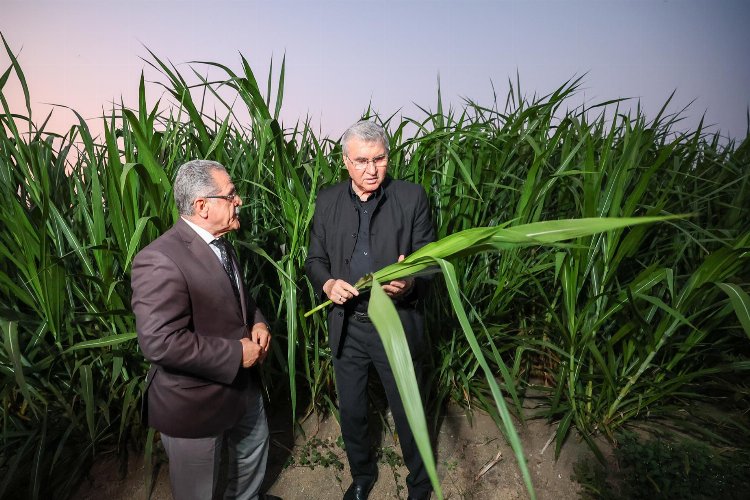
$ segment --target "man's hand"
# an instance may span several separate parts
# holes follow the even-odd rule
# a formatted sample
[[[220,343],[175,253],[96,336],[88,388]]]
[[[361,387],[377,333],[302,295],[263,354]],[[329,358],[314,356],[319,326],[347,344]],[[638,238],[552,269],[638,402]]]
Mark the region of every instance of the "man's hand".
[[[250,334],[250,338],[252,342],[260,346],[261,352],[259,362],[263,363],[267,356],[270,349],[271,335],[266,324],[264,323],[257,323],[253,325]]]
[[[355,287],[343,280],[330,278],[323,286],[323,290],[332,302],[336,304],[343,304],[348,300],[359,295],[359,291]]]
[[[398,297],[406,293],[413,286],[414,280],[413,278],[407,278],[400,280],[393,280],[386,284],[382,284],[382,288],[389,297],[394,298]],[[404,255],[399,255],[398,262],[404,261],[405,256]]]
[[[242,364],[243,368],[250,368],[259,362],[263,353],[260,345],[254,342],[249,338],[247,337],[240,339],[242,346]]]

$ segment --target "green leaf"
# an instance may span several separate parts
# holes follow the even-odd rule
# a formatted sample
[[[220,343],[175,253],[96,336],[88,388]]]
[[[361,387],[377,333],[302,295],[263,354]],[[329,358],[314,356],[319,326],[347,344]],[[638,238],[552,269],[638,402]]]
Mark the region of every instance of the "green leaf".
[[[85,364],[80,367],[81,382],[80,389],[80,393],[85,405],[85,414],[91,442],[95,442],[96,433],[94,413],[95,413],[94,387],[92,367],[90,364]]]
[[[487,362],[472,329],[464,308],[459,298],[459,289],[454,267],[451,263],[443,259],[434,258],[436,262],[442,269],[452,306],[475,358],[481,367],[490,388],[503,424],[503,428],[516,457],[518,465],[531,499],[534,500],[536,497],[521,443],[494,375]]]
[[[30,493],[30,498],[35,500],[39,498],[41,486],[43,483],[42,464],[46,449],[47,427],[47,411],[45,411],[42,421],[42,426],[38,440],[37,448],[34,456],[32,469],[31,470]]]
[[[0,320],[0,329],[2,329],[5,350],[12,363],[14,376],[16,383],[22,394],[25,400],[34,410],[36,407],[31,397],[24,375],[23,370],[22,355],[19,344],[18,337],[17,326],[16,322],[11,322],[4,320]]]
[[[93,267],[84,247],[77,238],[73,229],[63,217],[54,205],[50,205],[50,210],[56,223],[58,228],[62,233],[68,242],[73,251],[77,254],[86,273],[91,276],[95,275]]]
[[[723,290],[728,296],[735,312],[748,338],[750,338],[750,296],[737,285],[726,283],[717,283],[717,286]]]
[[[4,36],[0,32],[0,38],[2,40],[7,53],[11,61],[11,65],[15,71],[21,85],[22,92],[23,92],[26,109],[30,118],[31,114],[30,97],[28,86],[24,74],[16,57],[11,50]]]
[[[138,147],[138,157],[141,163],[146,169],[153,183],[161,186],[162,190],[166,193],[171,192],[171,186],[162,166],[158,164],[151,149],[151,146],[146,135],[146,131],[142,129],[139,120],[131,110],[123,110],[123,114],[127,119],[130,125]],[[127,174],[123,170],[123,179]]]
[[[134,255],[138,248],[146,225],[153,216],[147,216],[145,217],[140,217],[137,222],[134,230],[128,244],[127,254],[125,262],[125,268],[129,269]]]
[[[395,307],[380,285],[377,280],[373,280],[368,309],[368,313],[382,341],[388,361],[391,367],[409,424],[412,430],[416,443],[435,492],[439,499],[443,498],[430,441],[421,397],[416,378],[411,354],[402,325]]]
[[[85,341],[77,343],[65,350],[65,352],[70,352],[78,350],[96,348],[109,347],[120,344],[127,341],[132,340],[137,338],[137,333],[133,332],[129,332],[131,333],[116,334],[92,340]]]
[[[426,272],[435,272],[428,269],[434,265],[434,259],[449,259],[489,251],[498,251],[521,246],[550,244],[634,225],[658,222],[679,218],[681,216],[664,216],[662,217],[615,218],[593,218],[558,220],[532,223],[508,228],[502,226],[480,227],[463,230],[426,245],[408,256],[404,260],[382,268],[371,276],[366,276],[354,285],[359,290],[369,285],[371,279],[387,281]],[[306,317],[331,304],[330,300],[305,313]]]

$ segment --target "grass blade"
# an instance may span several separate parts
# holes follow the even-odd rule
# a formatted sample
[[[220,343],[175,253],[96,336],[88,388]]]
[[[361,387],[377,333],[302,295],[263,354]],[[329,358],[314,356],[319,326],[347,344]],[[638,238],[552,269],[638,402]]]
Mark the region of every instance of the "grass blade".
[[[728,296],[736,314],[748,338],[750,338],[750,296],[737,285],[726,283],[716,283]]]
[[[491,390],[496,406],[501,418],[507,439],[512,448],[529,494],[532,500],[536,498],[535,493],[521,443],[494,375],[487,362],[472,329],[464,308],[460,300],[459,289],[454,267],[451,263],[443,259],[434,259],[442,270],[451,302],[462,329],[471,348],[475,358],[480,365]]]
[[[373,281],[368,309],[368,313],[383,343],[386,355],[393,372],[397,387],[406,413],[407,419],[414,435],[416,443],[423,460],[434,490],[438,498],[443,498],[429,437],[422,400],[417,382],[410,351],[402,325],[395,307],[390,299],[382,289],[377,280]]]

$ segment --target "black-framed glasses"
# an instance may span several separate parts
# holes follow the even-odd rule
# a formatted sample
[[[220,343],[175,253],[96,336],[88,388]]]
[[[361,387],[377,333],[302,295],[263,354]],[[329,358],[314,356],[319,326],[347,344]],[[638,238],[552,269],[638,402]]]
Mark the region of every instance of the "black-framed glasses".
[[[236,193],[231,193],[233,194],[223,195],[218,195],[204,196],[201,198],[212,199],[223,199],[230,203],[234,201],[234,200],[240,196]]]
[[[380,168],[386,166],[388,162],[388,154],[384,154],[378,156],[371,159],[363,158],[359,158],[353,159],[347,155],[344,155],[353,165],[356,170],[365,170],[371,162],[375,167]]]

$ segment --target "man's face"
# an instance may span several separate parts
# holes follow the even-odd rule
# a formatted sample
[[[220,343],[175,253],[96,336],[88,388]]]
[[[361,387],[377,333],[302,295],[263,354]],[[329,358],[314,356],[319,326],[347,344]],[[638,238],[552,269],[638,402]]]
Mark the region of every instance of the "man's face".
[[[207,198],[205,207],[206,215],[205,220],[207,227],[205,228],[216,237],[218,237],[230,231],[238,230],[240,226],[239,217],[239,208],[242,204],[242,200],[236,193],[235,187],[227,173],[219,170],[213,170],[212,175],[217,191],[215,196],[224,196],[235,195],[231,201],[224,198]]]
[[[385,178],[387,170],[387,157],[385,145],[379,141],[367,141],[354,137],[348,141],[344,159],[355,193],[361,198],[365,198],[378,189]],[[364,168],[358,168],[358,164]]]

